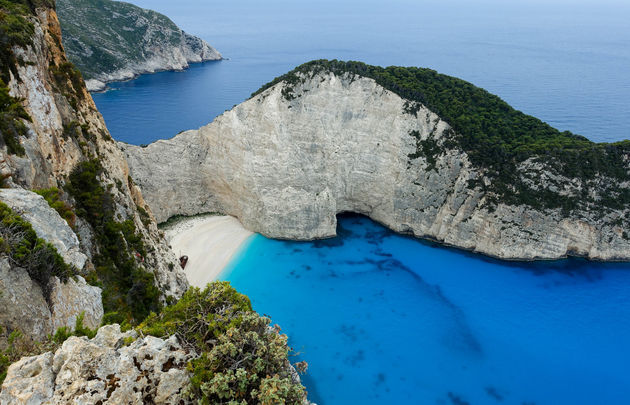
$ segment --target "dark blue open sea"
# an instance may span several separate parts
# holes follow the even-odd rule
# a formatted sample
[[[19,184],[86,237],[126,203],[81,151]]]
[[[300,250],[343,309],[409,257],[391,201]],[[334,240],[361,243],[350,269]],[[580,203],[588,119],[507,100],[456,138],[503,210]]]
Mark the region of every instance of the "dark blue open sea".
[[[312,400],[324,405],[349,404],[529,404],[630,404],[630,264],[605,264],[576,260],[529,264],[506,263],[396,235],[362,216],[340,216],[339,237],[325,241],[302,243],[272,240],[253,235],[221,276],[251,298],[255,309],[272,317],[290,337],[290,344],[311,367],[304,381]],[[209,123],[214,117],[242,101],[263,84],[306,61],[319,58],[357,60],[380,65],[415,65],[460,77],[497,94],[517,108],[542,119],[562,130],[567,129],[596,141],[615,141],[630,138],[630,5],[626,2],[574,0],[466,1],[287,0],[210,2],[199,0],[135,0],[136,4],[164,12],[183,28],[208,40],[230,60],[193,65],[187,72],[164,72],[113,85],[111,91],[93,96],[115,139],[140,145]]]

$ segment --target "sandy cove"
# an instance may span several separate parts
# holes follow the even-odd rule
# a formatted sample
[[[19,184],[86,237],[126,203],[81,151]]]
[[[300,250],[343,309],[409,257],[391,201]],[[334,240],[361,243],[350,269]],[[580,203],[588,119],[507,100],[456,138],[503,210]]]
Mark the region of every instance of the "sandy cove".
[[[202,288],[208,283],[216,280],[225,267],[242,245],[253,233],[244,228],[236,218],[229,216],[201,216],[184,219],[165,229],[166,236],[172,249],[178,257],[185,255],[189,257],[185,270],[186,275],[190,285]]]

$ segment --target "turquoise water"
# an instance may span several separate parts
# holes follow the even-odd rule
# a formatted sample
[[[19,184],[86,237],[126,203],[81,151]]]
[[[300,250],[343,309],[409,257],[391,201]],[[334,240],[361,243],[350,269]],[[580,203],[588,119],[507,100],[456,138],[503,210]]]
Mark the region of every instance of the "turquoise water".
[[[422,66],[465,79],[498,95],[516,108],[541,119],[562,130],[569,130],[597,141],[615,141],[630,138],[630,2],[606,0],[445,0],[318,0],[304,1],[282,0],[236,0],[221,2],[198,0],[133,0],[135,4],[164,12],[186,30],[207,40],[231,60],[197,65],[185,73],[166,72],[111,86],[116,90],[93,96],[114,138],[137,145],[173,136],[182,130],[195,129],[210,122],[218,115],[247,98],[263,84],[307,61],[320,58],[364,61],[376,65]]]
[[[305,381],[311,399],[321,404],[519,404],[628,404],[630,396],[630,264],[602,264],[576,260],[531,264],[505,263],[399,236],[360,216],[341,216],[338,239],[308,243],[276,241],[255,235],[222,275],[250,297],[256,310],[270,315],[290,337],[290,344],[311,367]],[[165,72],[111,85],[114,90],[93,96],[115,139],[140,145],[209,123],[214,117],[242,101],[263,84],[308,60],[321,58],[361,60],[371,64],[423,66],[466,79],[502,97],[512,105],[563,130],[567,129],[601,142],[630,138],[630,3],[619,1],[524,1],[316,0],[305,2],[287,0],[210,2],[199,0],[135,0],[135,4],[163,11],[188,31],[206,39],[231,60],[193,65],[187,72]]]
[[[577,260],[530,264],[504,263],[452,249],[447,249],[395,234],[363,216],[340,216],[338,238],[313,242],[292,242],[271,240],[259,235],[254,236],[221,276],[250,297],[256,310],[271,317],[290,337],[289,343],[299,354],[294,360],[307,360],[310,371],[304,381],[312,400],[324,405],[343,404],[585,404],[627,404],[630,395],[630,264],[603,264]]]

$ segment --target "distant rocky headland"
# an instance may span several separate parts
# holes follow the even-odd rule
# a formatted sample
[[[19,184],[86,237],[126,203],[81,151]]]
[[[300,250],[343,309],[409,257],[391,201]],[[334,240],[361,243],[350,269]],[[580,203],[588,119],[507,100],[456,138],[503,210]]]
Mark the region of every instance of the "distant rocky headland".
[[[167,17],[157,12],[141,8],[128,3],[106,0],[57,0],[57,9],[63,34],[63,45],[70,61],[76,65],[83,74],[89,91],[99,91],[105,89],[107,83],[132,79],[142,74],[166,70],[181,70],[187,68],[189,63],[223,59],[221,54],[206,42],[181,30]]]
[[[602,145],[568,132],[560,132],[539,120],[513,109],[499,98],[467,82],[426,69],[393,67],[381,68],[356,62],[321,61],[309,62],[264,86],[247,100],[204,127],[141,147],[122,144],[133,178],[159,222],[175,215],[218,211],[238,217],[247,229],[272,237],[305,240],[335,236],[337,213],[352,212],[366,215],[396,231],[504,259],[517,260],[553,259],[576,256],[599,260],[630,260],[630,141]]]

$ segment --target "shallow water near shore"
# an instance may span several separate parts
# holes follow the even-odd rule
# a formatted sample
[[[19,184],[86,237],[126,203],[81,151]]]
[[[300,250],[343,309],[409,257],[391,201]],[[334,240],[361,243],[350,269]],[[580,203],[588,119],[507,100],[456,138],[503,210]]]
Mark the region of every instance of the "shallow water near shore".
[[[338,237],[330,240],[307,242],[275,241],[256,234],[220,276],[251,298],[255,310],[263,314],[270,314],[290,337],[289,344],[300,354],[291,360],[307,360],[310,370],[304,381],[312,400],[320,404],[466,404],[618,404],[630,396],[630,263],[604,264],[575,259],[542,263],[507,263],[398,235],[362,216],[346,215],[339,217]]]

